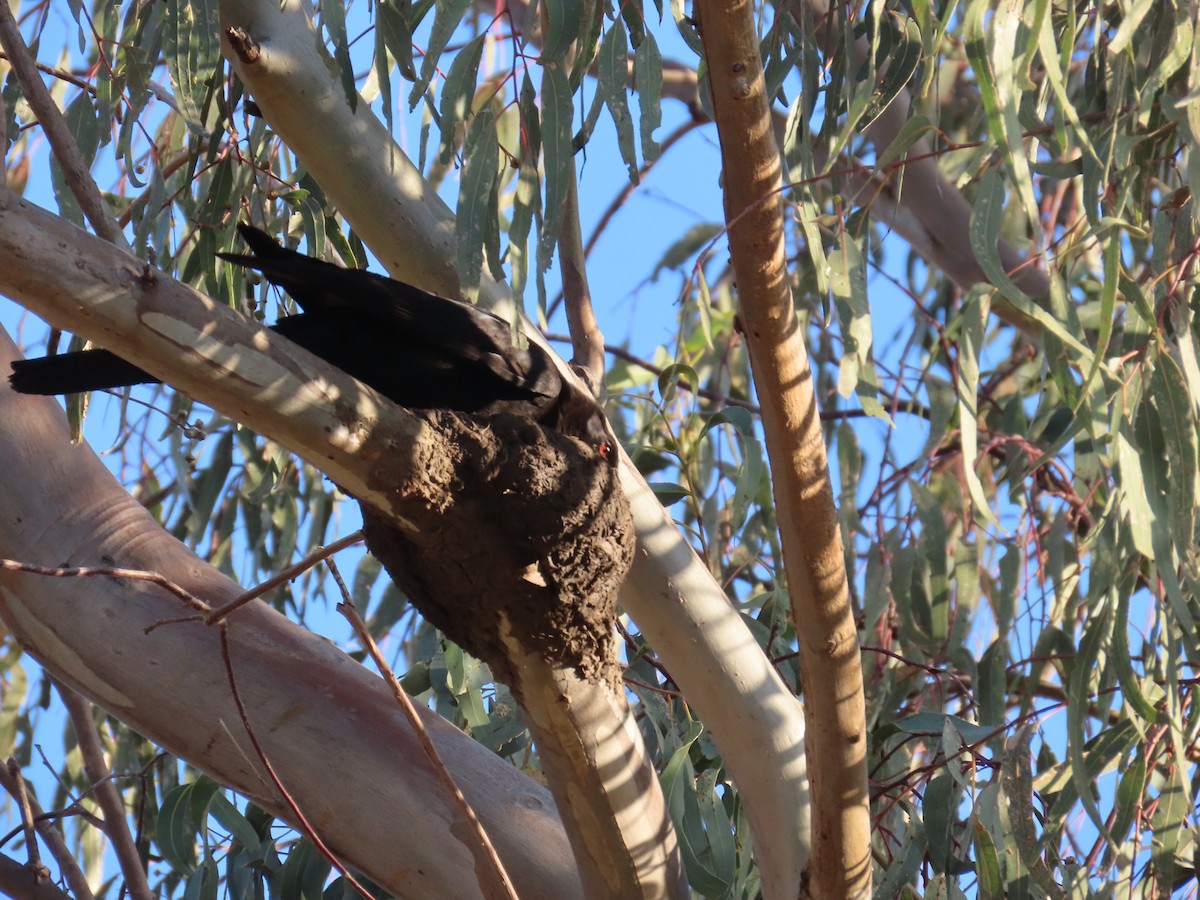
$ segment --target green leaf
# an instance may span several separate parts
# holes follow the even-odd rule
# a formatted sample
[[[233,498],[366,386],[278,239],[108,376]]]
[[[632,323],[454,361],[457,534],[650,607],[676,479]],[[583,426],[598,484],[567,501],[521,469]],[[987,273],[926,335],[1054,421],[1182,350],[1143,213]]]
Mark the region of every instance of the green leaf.
[[[689,759],[690,746],[703,734],[703,728],[699,722],[692,721],[688,725],[686,733],[679,736],[679,746],[674,749],[663,768],[659,777],[660,786],[673,820],[678,824],[683,818],[684,795],[691,790],[690,780],[691,770]]]
[[[402,0],[376,0],[376,26],[387,50],[396,61],[404,78],[410,81],[415,81],[417,77],[412,51],[413,35],[406,12],[411,4]]]
[[[174,788],[165,798],[158,812],[156,827],[156,845],[163,858],[178,872],[192,872],[197,864],[196,846],[198,833],[202,825],[207,805],[217,786],[207,778]]]
[[[850,424],[844,421],[836,429],[836,443],[840,489],[838,501],[839,515],[842,521],[848,548],[860,526],[857,508],[857,489],[862,480],[862,473],[865,457],[858,439],[858,434]]]
[[[616,128],[618,148],[627,167],[631,184],[637,184],[639,180],[633,126],[626,89],[628,77],[628,48],[624,29],[618,24],[609,28],[602,41],[599,58],[599,90],[604,97]]]
[[[664,507],[668,507],[688,496],[690,491],[682,485],[670,482],[653,482],[649,485],[659,503]]]
[[[527,71],[523,78],[518,103],[520,118],[520,165],[517,188],[513,203],[509,233],[509,253],[512,290],[515,299],[520,306],[528,279],[529,263],[528,239],[534,218],[541,213],[541,185],[538,169],[538,160],[541,150],[541,122],[532,81]]]
[[[1118,499],[1126,515],[1134,545],[1138,553],[1150,559],[1154,558],[1154,540],[1152,532],[1154,517],[1146,492],[1146,478],[1142,468],[1142,459],[1128,432],[1123,427],[1116,435],[1117,462],[1120,474],[1120,491]]]
[[[288,855],[280,873],[280,881],[282,896],[304,900],[322,900],[324,893],[324,886],[332,869],[331,864],[318,853],[307,839],[296,844]]]
[[[1072,102],[1066,85],[1071,75],[1074,59],[1070,42],[1058,42],[1053,33],[1052,16],[1042,16],[1037,36],[1039,50],[1047,80],[1055,96],[1055,112],[1065,118],[1071,127],[1071,133],[1091,163],[1099,165],[1099,158]]]
[[[990,834],[981,822],[975,822],[976,871],[978,879],[978,897],[982,900],[1005,900],[1006,894],[999,854]]]
[[[956,819],[957,800],[954,781],[944,770],[929,781],[925,791],[922,807],[929,858],[935,872],[950,872],[957,861],[953,856],[952,828]]]
[[[701,437],[714,427],[723,424],[731,425],[739,436],[742,457],[735,484],[734,494],[730,506],[730,526],[735,531],[740,530],[745,522],[750,505],[758,496],[766,471],[764,454],[755,429],[753,417],[746,409],[739,407],[727,407],[710,417],[701,432]]]
[[[87,92],[80,92],[63,113],[64,123],[75,142],[85,163],[90,166],[94,162],[100,141],[100,125],[96,106]],[[51,156],[50,162],[52,184],[60,215],[81,227],[86,227],[82,211],[72,189],[68,185],[56,156]]]
[[[1005,749],[1001,771],[1002,804],[1006,813],[1012,840],[1016,847],[1020,862],[1048,897],[1059,898],[1062,893],[1043,859],[1036,821],[1030,760],[1030,746],[1034,731],[1033,726],[1024,726],[1015,733]]]
[[[992,285],[1000,289],[1005,297],[1024,296],[1008,275],[999,257],[998,242],[1006,204],[1006,193],[1002,177],[995,169],[987,168],[979,183],[970,219],[970,243],[976,258]]]
[[[1159,355],[1149,384],[1149,397],[1157,412],[1166,461],[1169,468],[1167,499],[1169,526],[1173,540],[1181,550],[1193,546],[1196,529],[1196,483],[1200,465],[1198,458],[1196,408],[1183,373],[1172,356],[1165,353]]]
[[[986,522],[1003,531],[989,504],[977,471],[978,455],[978,438],[979,356],[983,351],[983,343],[988,317],[989,306],[986,294],[972,290],[962,312],[962,328],[958,345],[956,383],[964,476],[975,511]]]
[[[212,795],[208,810],[209,814],[231,833],[236,840],[253,856],[259,856],[261,852],[261,842],[256,831],[250,823],[223,794],[218,791]]]
[[[574,169],[571,124],[574,106],[567,78],[557,66],[547,66],[543,73],[542,92],[542,136],[545,171],[545,195],[544,218],[538,256],[539,270],[544,271],[549,268],[553,249],[557,242],[567,203],[567,198]]]
[[[185,889],[183,894],[184,900],[217,900],[220,875],[215,863],[211,858],[206,858],[199,867],[190,873],[186,881]]]
[[[498,227],[498,212],[492,207],[499,163],[499,145],[491,109],[483,109],[473,119],[464,149],[466,158],[461,179],[456,219],[457,265],[462,293],[465,298],[473,301],[477,295],[481,279],[485,243]]]
[[[683,268],[695,255],[708,247],[718,237],[725,232],[724,226],[718,223],[704,222],[689,227],[682,236],[673,241],[667,248],[659,259],[650,275],[650,281],[656,281],[664,270],[675,270]]]
[[[1091,391],[1102,362],[1106,356],[1114,327],[1117,288],[1120,283],[1120,263],[1121,241],[1116,239],[1110,239],[1104,249],[1104,276],[1101,284],[1098,335],[1091,364],[1082,386],[1076,412],[1086,400]]]
[[[593,0],[577,0],[580,4],[581,26],[571,67],[569,81],[572,92],[578,91],[582,85],[585,77],[592,71],[600,50],[600,38],[602,29],[606,20],[604,3]]]
[[[948,725],[960,734],[966,743],[973,745],[994,736],[1000,726],[975,724],[959,717],[938,713],[919,713],[904,717],[895,723],[898,729],[908,734],[933,735],[941,736]]]
[[[897,22],[894,45],[886,55],[886,65],[879,83],[855,126],[859,133],[863,131],[888,108],[898,95],[905,89],[917,70],[922,54],[922,37],[916,22],[912,18],[900,17]]]
[[[694,389],[699,382],[699,376],[693,367],[680,363],[674,363],[663,368],[660,372],[657,380],[659,392],[664,405],[674,401],[677,391],[677,387],[680,381],[684,381]]]
[[[653,33],[646,32],[643,41],[636,47],[634,63],[635,89],[638,95],[640,114],[640,140],[643,159],[647,165],[659,159],[660,147],[653,137],[653,132],[660,127],[662,120],[661,102],[662,96],[663,72],[661,53]]]
[[[16,662],[18,655],[10,652],[0,658],[0,670],[3,674],[5,687],[0,694],[0,752],[5,760],[14,755],[16,749],[17,737],[21,729],[22,707],[27,699],[28,685],[28,676],[24,668]],[[29,750],[27,742],[23,751]],[[26,764],[25,760],[19,759],[22,765]]]
[[[684,41],[688,48],[699,57],[704,58],[704,49],[697,28],[688,14],[684,0],[671,0],[670,8],[680,36]],[[705,78],[705,73],[701,71],[701,82]]]
[[[1159,354],[1147,391],[1134,416],[1133,438],[1139,455],[1144,497],[1151,513],[1150,534],[1156,570],[1171,608],[1184,630],[1188,644],[1194,646],[1197,627],[1189,598],[1185,596],[1178,574],[1178,555],[1183,546],[1190,546],[1194,522],[1192,510],[1178,510],[1181,524],[1176,523],[1175,498],[1181,495],[1189,499],[1194,496],[1196,475],[1194,449],[1187,447],[1190,410],[1180,410],[1177,390],[1170,375],[1160,377],[1161,367],[1174,365],[1165,354]],[[1181,473],[1176,466],[1190,462],[1193,468]],[[1122,466],[1122,486],[1129,487],[1124,480],[1125,467]],[[1168,440],[1174,444],[1168,450]]]
[[[877,168],[884,169],[897,160],[901,159],[913,145],[927,133],[935,130],[934,126],[927,117],[917,114],[909,117],[880,157],[876,164]],[[903,174],[903,166],[898,173]]]
[[[182,538],[189,535],[196,540],[204,533],[210,521],[218,500],[221,496],[233,466],[233,434],[229,430],[221,435],[213,452],[210,465],[197,476],[188,487],[187,496],[190,508],[189,513],[175,528],[176,536]]]
[[[476,90],[476,85],[483,46],[487,35],[481,34],[467,43],[456,55],[445,80],[439,105],[441,136],[440,164],[444,166],[449,164],[458,141],[457,132],[459,123],[467,120],[471,113]]]
[[[1176,852],[1183,834],[1190,829],[1189,819],[1194,813],[1190,799],[1188,776],[1182,767],[1175,765],[1169,768],[1158,798],[1158,806],[1151,820],[1152,842],[1152,873],[1156,887],[1154,892],[1156,896],[1167,897],[1172,895],[1180,868],[1176,862]]]
[[[718,769],[714,768],[704,773],[697,779],[696,798],[704,825],[704,832],[708,840],[709,856],[712,866],[712,872],[718,882],[727,886],[732,885],[736,879],[737,859],[737,849],[734,838],[734,828],[716,791],[716,782],[720,773]]]
[[[545,24],[540,58],[543,64],[560,62],[579,35],[582,20],[580,0],[541,0],[545,13]]]
[[[867,296],[865,263],[858,242],[852,235],[852,230],[849,224],[839,232],[841,245],[828,257],[830,285],[837,310],[843,341],[843,352],[838,369],[838,393],[846,398],[855,391],[864,411],[871,416],[890,422],[890,418],[879,403],[877,394],[878,380],[871,352],[873,341],[871,311]]]
[[[1114,808],[1114,821],[1112,833],[1114,840],[1120,844],[1124,843],[1138,815],[1145,804],[1146,798],[1144,794],[1146,785],[1147,763],[1144,755],[1139,748],[1132,765],[1125,767],[1121,773],[1116,790]]]
[[[987,0],[973,0],[965,13],[963,31],[964,47],[979,89],[979,95],[986,113],[991,134],[1002,139],[1000,147],[1031,228],[1038,229],[1041,222],[1034,197],[1031,176],[1018,109],[1022,93],[1016,82],[1018,67],[1025,64],[1024,53],[1018,58],[1015,38],[1022,27],[1021,16],[1023,4],[1020,0],[1001,0],[996,5]]]
[[[1093,353],[1058,320],[1030,300],[1009,277],[999,257],[998,243],[1005,204],[1005,191],[1002,178],[995,170],[988,169],[981,178],[969,224],[969,242],[976,258],[988,279],[1020,313],[1032,319],[1076,352],[1084,363],[1092,361]]]
[[[635,49],[639,49],[647,34],[644,6],[641,0],[627,0],[617,5],[623,22],[629,33],[630,42]],[[659,12],[661,18],[661,3],[659,3]]]
[[[181,113],[192,127],[205,128],[204,108],[212,89],[211,79],[217,71],[221,58],[219,35],[219,0],[189,0],[189,2],[171,3],[162,6],[164,17],[163,54],[170,76],[175,98]]]
[[[1112,621],[1110,610],[1107,606],[1104,610],[1093,610],[1085,624],[1077,655],[1072,663],[1070,677],[1067,684],[1067,701],[1068,757],[1071,763],[1071,777],[1076,793],[1093,824],[1107,843],[1115,845],[1097,804],[1088,775],[1084,732],[1090,703],[1093,698],[1099,673],[1098,665],[1101,655],[1110,644]]]
[[[409,95],[409,109],[414,110],[431,83],[443,53],[454,32],[459,26],[472,0],[447,0],[434,5],[435,13],[434,20],[426,46],[419,77],[414,83]]]
[[[233,160],[227,157],[220,160],[210,169],[208,187],[201,206],[195,216],[197,222],[213,227],[219,226],[229,215],[229,210],[234,204],[235,177]],[[211,267],[212,253],[216,248],[209,249],[213,238],[212,231],[206,231],[197,238],[206,242],[203,252],[192,253],[185,269],[185,276],[189,281],[195,279],[199,267]]]
[[[357,108],[358,96],[354,70],[349,53],[349,40],[347,35],[345,18],[346,8],[344,3],[332,0],[321,4],[320,8],[322,21],[329,34],[333,46],[334,62],[349,106],[352,112]]]

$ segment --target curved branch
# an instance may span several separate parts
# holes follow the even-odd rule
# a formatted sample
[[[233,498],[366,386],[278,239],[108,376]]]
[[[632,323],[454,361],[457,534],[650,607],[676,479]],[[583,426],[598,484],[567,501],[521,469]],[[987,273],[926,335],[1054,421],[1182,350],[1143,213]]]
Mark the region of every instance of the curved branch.
[[[225,623],[244,701],[259,740],[290,793],[335,851],[395,895],[426,898],[481,897],[472,846],[458,838],[462,815],[429,772],[427,760],[383,682],[328,643],[257,602],[235,612]],[[145,735],[286,820],[289,811],[262,772],[228,690],[218,631],[197,621],[162,625],[186,612],[179,600],[155,585],[102,577],[90,583],[85,604],[72,580],[3,570],[0,574],[0,616],[23,646],[64,681]],[[0,387],[0,463],[11,476],[0,524],[0,554],[42,564],[97,564],[108,558],[126,567],[156,572],[216,607],[242,594],[240,587],[204,563],[165,532],[113,478],[88,448],[70,445],[62,410],[50,399],[20,396]],[[522,897],[579,897],[582,890],[565,836],[548,791],[431,713],[422,710],[430,736],[498,847]],[[9,252],[12,207],[0,213],[0,251]],[[6,368],[15,350],[6,338],[0,340],[0,367]],[[284,369],[277,376],[294,393],[303,387]],[[113,252],[103,241],[85,238],[94,251]]]
[[[566,193],[566,210],[563,223],[563,230],[558,243],[566,314],[573,352],[572,363],[586,378],[593,393],[598,394],[604,380],[604,338],[596,318],[586,271],[579,217],[578,190],[575,178],[575,167],[573,158],[570,167],[570,178]]]

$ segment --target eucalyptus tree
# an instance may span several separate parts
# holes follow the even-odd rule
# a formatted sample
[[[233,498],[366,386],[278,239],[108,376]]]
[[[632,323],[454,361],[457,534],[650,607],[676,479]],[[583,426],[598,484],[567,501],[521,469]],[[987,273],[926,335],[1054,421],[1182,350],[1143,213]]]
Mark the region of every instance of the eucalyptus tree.
[[[7,628],[1,736],[13,811],[0,888],[144,896],[380,891],[412,897],[681,895],[728,896],[1056,896],[1195,889],[1198,436],[1196,142],[1200,132],[1194,16],[1188,3],[961,2],[602,4],[376,3],[368,9],[267,0],[119,5],[101,1],[0,10],[6,186],[0,200],[0,291],[52,325],[49,335],[9,308],[25,350],[93,340],[172,386],[54,403],[0,389],[5,501],[0,521],[0,614]],[[524,426],[409,410],[259,328],[287,298],[219,261],[245,220],[314,255],[492,309],[522,342],[561,348],[559,378],[599,396],[621,447],[608,497],[630,516],[605,546],[631,564],[618,597],[622,614],[582,640],[610,654],[594,666],[560,654],[575,632],[539,623],[527,642],[486,572],[508,570],[530,598],[586,569],[555,549],[584,499],[499,481]],[[529,518],[552,507],[560,517],[527,567],[504,555],[535,534]],[[699,206],[705,185],[723,202],[672,231],[665,205]],[[649,245],[655,253],[630,300],[611,292]],[[350,497],[361,502],[378,556],[361,554]],[[424,603],[453,580],[468,603],[450,613]],[[639,323],[669,307],[674,338],[658,342]],[[334,646],[335,608],[355,625]],[[461,460],[488,461],[471,489]],[[587,579],[570,610],[604,593]],[[620,333],[632,302],[640,327]]]

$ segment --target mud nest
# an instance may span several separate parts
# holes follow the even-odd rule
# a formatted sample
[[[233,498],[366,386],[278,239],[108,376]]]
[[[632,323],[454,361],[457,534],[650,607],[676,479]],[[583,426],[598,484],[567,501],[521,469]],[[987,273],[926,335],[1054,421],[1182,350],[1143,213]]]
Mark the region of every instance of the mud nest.
[[[587,444],[511,415],[481,420],[448,411],[417,412],[429,426],[402,467],[407,474],[402,480],[381,468],[375,479],[393,501],[386,512],[362,504],[367,545],[420,612],[454,641],[491,666],[498,678],[512,684],[513,671],[500,638],[502,617],[523,645],[551,663],[574,667],[586,680],[618,683],[613,633],[618,591],[632,561],[635,537],[627,501],[619,485],[616,466]]]

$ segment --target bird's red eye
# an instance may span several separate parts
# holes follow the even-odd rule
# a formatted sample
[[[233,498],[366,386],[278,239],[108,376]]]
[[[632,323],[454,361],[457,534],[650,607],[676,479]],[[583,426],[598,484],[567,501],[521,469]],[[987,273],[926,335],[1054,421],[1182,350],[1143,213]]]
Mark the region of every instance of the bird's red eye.
[[[614,452],[615,448],[611,442],[605,441],[598,444],[597,451],[601,458],[606,460],[610,458]]]

